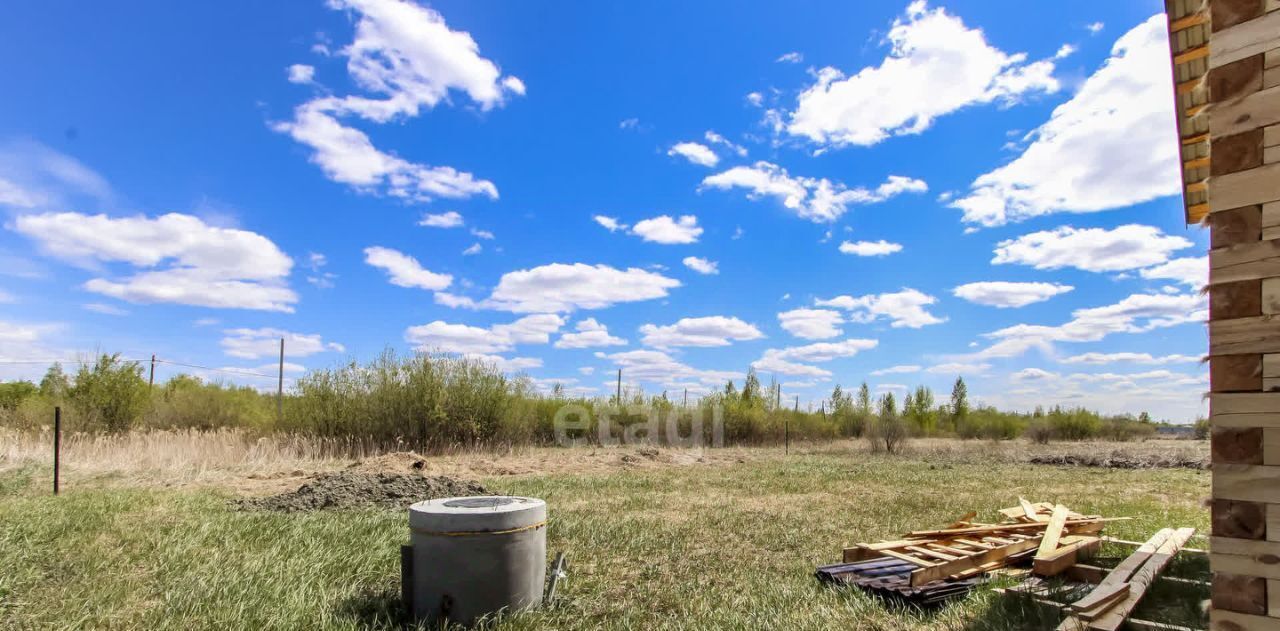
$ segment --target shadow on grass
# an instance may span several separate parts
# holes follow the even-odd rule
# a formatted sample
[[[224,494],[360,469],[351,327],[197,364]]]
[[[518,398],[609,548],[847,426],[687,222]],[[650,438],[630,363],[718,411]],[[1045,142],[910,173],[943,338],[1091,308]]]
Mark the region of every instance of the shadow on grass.
[[[512,616],[500,614],[478,620],[470,628],[457,624],[441,623],[434,626],[426,622],[416,622],[411,620],[401,598],[398,586],[394,588],[370,589],[339,602],[336,613],[339,618],[352,621],[357,628],[373,631],[455,631],[466,629],[471,631],[491,629]],[[558,599],[556,603],[544,607],[544,609],[554,609],[563,601]]]
[[[336,613],[339,618],[350,620],[362,629],[382,631],[429,628],[411,622],[402,601],[399,588],[386,588],[379,590],[370,589],[339,602]]]

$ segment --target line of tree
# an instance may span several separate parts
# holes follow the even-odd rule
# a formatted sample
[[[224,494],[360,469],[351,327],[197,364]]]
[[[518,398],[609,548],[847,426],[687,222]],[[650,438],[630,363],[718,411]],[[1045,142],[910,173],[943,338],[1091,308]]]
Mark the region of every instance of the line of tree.
[[[939,404],[930,388],[921,385],[905,393],[900,406],[892,391],[874,397],[865,381],[853,392],[838,385],[816,410],[783,400],[780,383],[763,384],[753,369],[740,384],[729,380],[722,389],[703,395],[689,406],[636,390],[599,398],[569,397],[561,386],[540,394],[528,378],[507,376],[491,364],[464,358],[419,354],[401,357],[388,350],[371,362],[309,371],[283,399],[284,415],[277,414],[275,396],[242,386],[208,382],[183,374],[149,388],[141,365],[103,354],[70,375],[55,363],[38,383],[23,381],[0,383],[0,426],[28,430],[49,425],[53,405],[62,406],[69,431],[120,432],[136,429],[195,429],[239,428],[259,433],[286,432],[429,449],[457,445],[550,443],[555,437],[554,417],[567,403],[579,406],[595,419],[600,411],[610,411],[616,424],[645,423],[646,415],[624,413],[633,404],[679,418],[678,430],[687,434],[695,414],[706,420],[703,432],[710,432],[711,409],[720,410],[726,442],[732,444],[773,444],[789,438],[815,440],[863,436],[877,449],[896,452],[908,438],[934,436],[1002,440],[1025,437],[1035,441],[1104,439],[1131,440],[1154,435],[1157,426],[1147,414],[1108,416],[1081,408],[1041,408],[1025,413],[971,405],[964,380],[957,377],[947,402]],[[599,440],[594,419],[582,433]]]

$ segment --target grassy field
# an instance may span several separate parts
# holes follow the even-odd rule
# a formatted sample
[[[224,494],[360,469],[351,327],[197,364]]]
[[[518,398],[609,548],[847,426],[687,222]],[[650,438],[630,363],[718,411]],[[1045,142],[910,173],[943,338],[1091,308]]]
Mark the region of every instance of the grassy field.
[[[728,450],[661,466],[590,466],[636,452],[628,448],[588,453],[541,449],[508,457],[509,462],[546,462],[546,474],[511,468],[506,476],[481,467],[481,481],[493,491],[545,498],[550,506],[549,549],[568,551],[571,567],[557,606],[496,621],[495,629],[647,629],[668,628],[807,629],[1051,629],[1055,617],[1014,605],[986,589],[940,610],[925,612],[892,608],[857,591],[822,588],[812,576],[814,566],[838,561],[843,543],[884,538],[945,523],[973,508],[993,520],[995,509],[1016,503],[1016,498],[1062,502],[1081,512],[1136,517],[1107,528],[1112,536],[1142,540],[1163,526],[1194,526],[1207,533],[1209,472],[1183,469],[1120,470],[1029,465],[1018,461],[1024,445],[916,449],[903,456],[870,455],[859,443],[837,443],[794,449],[789,457],[774,449]],[[0,628],[117,629],[398,629],[398,546],[408,538],[403,512],[374,510],[288,514],[237,511],[228,505],[244,472],[165,487],[166,475],[72,467],[64,495],[49,497],[44,463],[10,458],[0,460]],[[1203,593],[1154,594],[1145,617],[1191,622]],[[441,462],[444,468],[495,459],[459,454]]]

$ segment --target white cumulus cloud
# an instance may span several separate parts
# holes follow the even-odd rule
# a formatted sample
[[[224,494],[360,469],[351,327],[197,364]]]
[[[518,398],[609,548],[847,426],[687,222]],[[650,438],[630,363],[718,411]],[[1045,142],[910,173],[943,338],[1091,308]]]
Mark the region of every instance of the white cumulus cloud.
[[[668,156],[679,156],[684,158],[691,163],[709,167],[714,167],[719,163],[720,159],[709,147],[697,142],[686,141],[675,144],[668,151]]]
[[[1054,109],[1048,121],[1026,136],[1030,143],[1018,158],[975,179],[968,194],[950,204],[963,211],[964,221],[989,227],[1055,212],[1092,212],[1125,207],[1180,192],[1180,168],[1172,98],[1173,91],[1165,15],[1160,12],[1117,39],[1108,60],[1090,77],[1070,100]]]
[[[779,324],[782,328],[793,335],[805,339],[827,339],[841,335],[843,330],[839,326],[844,323],[844,318],[840,312],[827,309],[799,308],[778,313]]]
[[[1099,365],[1122,362],[1152,365],[1161,365],[1177,363],[1199,363],[1202,359],[1196,356],[1181,354],[1173,354],[1161,356],[1154,356],[1149,353],[1125,352],[1104,353],[1098,352],[1089,352],[1063,358],[1061,362],[1065,364],[1084,364]]]
[[[431,109],[454,92],[465,94],[484,111],[504,103],[510,94],[524,95],[526,86],[516,77],[503,75],[495,63],[480,55],[477,43],[467,32],[451,30],[439,12],[406,0],[332,0],[331,7],[348,10],[355,16],[355,39],[338,53],[347,58],[347,72],[356,85],[374,96],[324,94],[296,107],[292,120],[273,124],[273,129],[312,149],[311,159],[329,178],[363,192],[378,192],[413,201],[426,201],[436,197],[463,198],[479,195],[497,198],[497,187],[491,182],[447,166],[427,166],[375,148],[367,134],[341,120],[353,116],[377,123],[418,116],[423,108]]]
[[[842,253],[865,257],[885,256],[894,253],[899,252],[903,249],[903,245],[882,240],[873,242],[869,241],[861,241],[855,242],[845,241],[840,244],[838,249]]]
[[[1156,227],[1134,224],[1127,224],[1110,229],[1100,228],[1080,229],[1068,226],[1027,234],[997,243],[992,264],[1020,264],[1048,270],[1070,267],[1093,272],[1109,272],[1135,269],[1165,263],[1172,252],[1192,246],[1192,242],[1185,238],[1164,234]]]
[[[974,303],[1002,308],[1015,308],[1047,300],[1057,295],[1074,290],[1072,286],[1057,283],[1035,282],[984,281],[964,284],[953,288],[954,295]]]
[[[447,288],[452,282],[452,275],[432,272],[426,269],[413,257],[392,249],[378,246],[371,246],[364,250],[366,257],[365,262],[386,272],[391,283],[400,287],[415,288],[437,291]]]
[[[665,215],[637,221],[631,229],[632,234],[640,237],[645,241],[663,244],[687,244],[696,243],[703,230],[697,223],[696,215],[684,215],[677,218]]]
[[[447,211],[447,212],[435,214],[424,214],[418,223],[419,226],[439,228],[453,228],[463,226],[464,220],[461,214],[455,211]]]
[[[152,218],[140,216],[116,218],[67,212],[18,216],[13,228],[37,242],[42,252],[88,266],[101,262],[119,262],[147,270],[119,278],[94,278],[83,284],[86,290],[137,303],[172,303],[199,306],[292,312],[298,296],[285,284],[294,263],[274,243],[262,235],[244,230],[216,227],[190,215],[171,213]]]
[[[926,308],[936,302],[936,298],[912,288],[905,288],[901,291],[855,297],[844,295],[825,300],[819,299],[814,303],[820,307],[833,307],[849,311],[849,321],[857,323],[868,323],[883,319],[889,320],[893,328],[916,328],[944,322],[946,318],[940,318],[928,312]]]
[[[457,323],[449,323],[438,320],[427,324],[412,326],[405,330],[405,339],[419,351],[467,354],[494,354],[510,350],[519,344],[548,344],[551,335],[558,331],[565,322],[562,317],[554,314],[535,314],[523,317],[510,323],[481,327]]]
[[[1013,103],[1030,94],[1056,92],[1060,84],[1053,77],[1054,65],[1051,59],[1027,63],[1026,54],[1005,52],[990,45],[981,29],[968,27],[962,20],[941,8],[930,9],[925,2],[918,0],[909,4],[904,17],[897,19],[885,37],[891,51],[878,67],[866,67],[851,76],[829,65],[817,71],[815,83],[800,93],[794,110],[782,125],[789,134],[827,145],[873,145],[893,135],[916,134],[928,129],[935,119],[970,105],[994,102]]]
[[[759,161],[749,166],[737,166],[703,179],[700,189],[712,188],[722,190],[737,188],[746,189],[748,199],[773,198],[798,216],[818,223],[835,221],[845,213],[850,205],[869,204],[883,202],[903,193],[919,193],[927,191],[927,184],[922,180],[892,174],[874,190],[861,187],[851,188],[826,178],[792,177],[784,167],[764,161]]]
[[[284,352],[286,357],[305,357],[323,352],[345,352],[344,346],[337,343],[324,341],[320,334],[303,334],[269,327],[256,329],[248,328],[225,329],[220,345],[226,355],[246,359],[258,359],[272,357],[279,357],[281,339],[284,339]]]
[[[588,348],[627,345],[626,340],[609,334],[606,326],[600,323],[593,318],[587,318],[578,322],[576,326],[576,332],[563,334],[553,345],[557,348]]]
[[[1176,281],[1195,289],[1199,289],[1208,283],[1208,272],[1209,268],[1208,257],[1187,257],[1170,260],[1165,263],[1141,270],[1140,274],[1142,278],[1151,279],[1164,279]]]
[[[670,325],[643,324],[638,331],[643,335],[642,344],[663,349],[674,347],[705,347],[726,346],[735,341],[747,341],[765,337],[755,326],[735,317],[716,316],[683,318]]]
[[[681,261],[685,266],[692,270],[701,274],[708,275],[718,274],[718,263],[701,257],[690,256],[685,258]]]
[[[667,296],[669,290],[680,286],[680,282],[658,273],[636,268],[619,269],[606,265],[570,264],[555,263],[528,269],[509,272],[502,276],[490,297],[476,306],[518,312],[560,312],[578,309],[600,309],[619,303],[648,300]]]

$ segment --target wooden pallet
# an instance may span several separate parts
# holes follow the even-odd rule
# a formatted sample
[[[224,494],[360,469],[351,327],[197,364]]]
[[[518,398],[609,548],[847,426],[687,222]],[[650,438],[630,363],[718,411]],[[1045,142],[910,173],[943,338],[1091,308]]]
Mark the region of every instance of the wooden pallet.
[[[1097,549],[1100,541],[1096,535],[1109,519],[1076,513],[1060,505],[1029,502],[1020,498],[1018,506],[999,511],[1006,519],[1005,523],[993,524],[972,522],[973,512],[942,529],[913,531],[898,540],[856,544],[844,549],[843,562],[850,563],[883,558],[891,558],[911,565],[909,584],[918,587],[935,581],[964,579],[1006,566],[1011,558],[1035,550],[1037,571],[1046,576],[1059,573]]]

